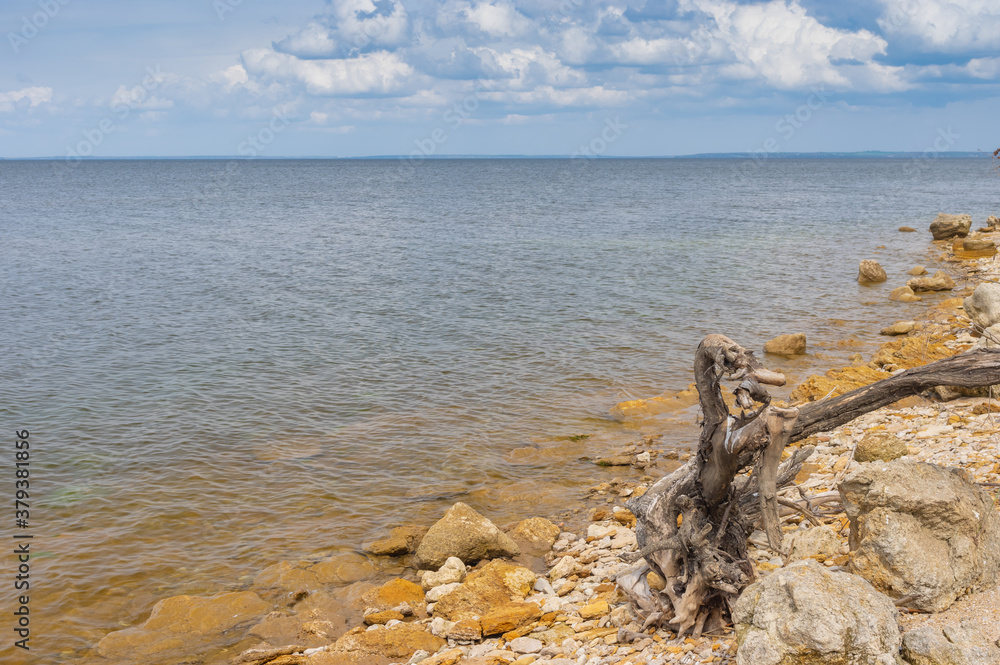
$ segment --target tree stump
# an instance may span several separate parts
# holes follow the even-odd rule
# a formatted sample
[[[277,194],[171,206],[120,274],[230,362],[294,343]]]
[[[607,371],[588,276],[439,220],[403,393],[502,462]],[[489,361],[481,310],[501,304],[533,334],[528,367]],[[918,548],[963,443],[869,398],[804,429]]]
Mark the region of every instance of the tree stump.
[[[766,534],[770,549],[779,550],[782,536],[778,504],[810,513],[792,502],[779,499],[778,490],[792,484],[804,461],[814,452],[812,447],[799,448],[781,464],[783,448],[816,432],[830,430],[868,412],[939,385],[973,388],[1000,383],[1000,349],[980,349],[909,370],[835,398],[788,408],[773,407],[766,385],[784,385],[784,376],[764,368],[751,352],[721,334],[706,335],[696,351],[694,368],[703,420],[697,454],[683,466],[655,483],[645,494],[628,502],[628,508],[635,514],[638,551],[630,556],[633,565],[617,577],[618,584],[632,600],[645,628],[654,625],[697,637],[724,625],[740,592],[754,580],[754,569],[747,555],[747,538],[758,527]],[[731,413],[722,396],[721,380],[740,381],[734,392],[739,415]],[[662,591],[651,590],[645,575],[656,571],[667,583]],[[740,475],[751,468],[751,475]]]

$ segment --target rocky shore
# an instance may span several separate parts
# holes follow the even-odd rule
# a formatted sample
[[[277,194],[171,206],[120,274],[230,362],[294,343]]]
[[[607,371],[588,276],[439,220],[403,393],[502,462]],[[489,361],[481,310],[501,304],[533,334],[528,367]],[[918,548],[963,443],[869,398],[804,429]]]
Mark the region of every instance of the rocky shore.
[[[559,522],[536,516],[501,528],[463,503],[454,504],[436,524],[399,526],[368,547],[368,556],[354,554],[314,561],[281,562],[260,572],[251,589],[205,598],[182,596],[159,602],[146,623],[109,634],[96,648],[101,662],[244,663],[255,665],[458,665],[649,665],[657,663],[737,663],[741,665],[811,663],[1000,664],[1000,438],[1000,403],[986,392],[938,388],[925,397],[908,398],[793,445],[815,448],[786,497],[781,550],[770,550],[762,533],[750,537],[756,579],[733,608],[733,623],[723,631],[694,638],[644,625],[616,580],[630,565],[625,555],[636,550],[635,518],[625,505],[657,480],[652,476],[601,483],[587,493],[585,520]],[[911,303],[936,290],[950,293],[917,319],[900,321],[881,331],[890,339],[871,357],[805,380],[790,395],[793,402],[821,400],[977,346],[1000,346],[1000,270],[992,237],[1000,234],[1000,220],[991,218],[976,232],[968,216],[941,215],[929,228],[945,269],[928,277],[919,265],[907,276],[886,275],[873,261],[860,266],[859,281],[905,280],[890,298]],[[658,473],[680,464],[684,455],[659,449],[649,437],[597,463],[648,468],[659,459]],[[213,648],[220,635],[229,637],[230,647]],[[650,574],[650,587],[663,589],[663,580]]]

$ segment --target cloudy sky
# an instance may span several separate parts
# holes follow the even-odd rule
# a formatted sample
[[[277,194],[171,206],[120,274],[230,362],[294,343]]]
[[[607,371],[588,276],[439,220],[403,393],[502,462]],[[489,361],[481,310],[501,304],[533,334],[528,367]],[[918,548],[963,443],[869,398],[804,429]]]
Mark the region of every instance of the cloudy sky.
[[[325,0],[3,0],[0,15],[0,157],[205,155],[286,156],[350,156],[411,154],[652,155],[755,151],[992,150],[1000,144],[1000,3],[996,0],[661,0]]]

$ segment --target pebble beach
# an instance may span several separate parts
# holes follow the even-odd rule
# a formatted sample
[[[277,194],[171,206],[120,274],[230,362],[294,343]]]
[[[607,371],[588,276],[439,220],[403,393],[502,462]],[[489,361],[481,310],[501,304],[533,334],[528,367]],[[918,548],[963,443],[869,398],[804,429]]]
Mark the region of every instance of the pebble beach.
[[[438,524],[400,526],[368,547],[368,555],[315,562],[284,562],[261,572],[254,583],[259,595],[249,591],[158,604],[147,623],[108,635],[97,648],[103,663],[142,649],[148,657],[165,656],[177,615],[190,615],[193,602],[209,617],[218,612],[229,616],[194,631],[245,633],[236,645],[201,654],[198,662],[288,665],[370,664],[473,665],[646,665],[654,663],[748,663],[738,659],[738,638],[732,624],[713,634],[680,636],[662,628],[645,628],[615,578],[630,565],[626,555],[636,549],[635,519],[625,504],[644,493],[659,476],[681,465],[690,453],[662,448],[657,436],[645,436],[597,463],[632,467],[647,475],[619,478],[590,487],[569,519],[534,516],[500,527],[462,503],[455,504]],[[987,394],[964,394],[941,387],[934,394],[908,398],[793,444],[815,448],[785,497],[810,501],[808,511],[783,509],[784,540],[780,552],[770,549],[762,532],[751,534],[749,551],[759,581],[797,561],[811,559],[831,573],[850,570],[853,553],[849,544],[851,525],[837,488],[863,462],[900,459],[958,468],[996,501],[1000,483],[1000,442],[996,434],[1000,405]],[[792,404],[828,398],[881,378],[989,343],[974,332],[962,302],[980,282],[1000,282],[1000,268],[993,256],[968,258],[952,241],[934,241],[944,272],[953,285],[919,320],[900,321],[882,331],[887,340],[873,356],[807,379],[790,393]],[[900,630],[977,626],[985,640],[1000,640],[1000,585],[963,596],[944,611],[927,614],[907,606],[907,599],[896,599]],[[474,535],[489,544],[468,564],[448,553]],[[995,231],[992,225],[969,236],[980,244]],[[664,583],[652,572],[651,587]]]

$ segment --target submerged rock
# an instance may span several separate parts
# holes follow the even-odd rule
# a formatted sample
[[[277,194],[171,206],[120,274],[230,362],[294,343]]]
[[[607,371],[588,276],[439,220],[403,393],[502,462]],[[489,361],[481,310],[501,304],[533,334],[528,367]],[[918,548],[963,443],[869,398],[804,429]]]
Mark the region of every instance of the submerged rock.
[[[810,402],[820,400],[828,396],[839,396],[855,389],[889,377],[889,372],[862,365],[829,370],[822,376],[814,375],[809,377],[792,391],[790,398],[796,402]]]
[[[857,281],[862,284],[869,283],[878,283],[885,282],[887,278],[886,272],[878,262],[874,260],[861,260],[859,267],[859,271]]]
[[[899,321],[881,330],[879,334],[887,336],[896,336],[908,334],[914,330],[916,326],[915,321]]]
[[[832,572],[810,559],[788,565],[748,587],[735,604],[733,618],[738,642],[737,665],[822,665],[830,663],[884,665],[893,665],[900,645],[897,610],[890,599],[879,593],[861,577],[841,572]]]
[[[366,550],[372,554],[386,556],[400,556],[415,552],[420,542],[428,531],[427,527],[412,525],[406,525],[399,527],[393,528],[387,537],[374,541]]]
[[[110,633],[98,643],[97,652],[105,658],[133,661],[137,659],[144,660],[168,652],[173,656],[196,653],[219,639],[224,632],[263,616],[269,608],[268,604],[254,593],[245,591],[217,595],[210,597],[178,596],[162,600],[154,605],[151,615],[142,625]]]
[[[906,226],[900,226],[897,231],[904,232],[916,232],[916,229],[912,227]]]
[[[956,285],[953,279],[944,272],[939,270],[930,277],[917,277],[907,281],[907,285],[915,292],[942,291],[954,289]]]
[[[441,519],[430,528],[418,547],[416,553],[417,558],[424,566],[438,568],[443,565],[448,558],[454,556],[467,563],[475,563],[481,560],[499,557],[512,557],[520,554],[520,549],[514,541],[486,518],[465,504],[460,502],[450,508]]]
[[[802,333],[781,335],[765,343],[764,348],[765,353],[781,355],[798,355],[805,354],[806,350],[806,335]]]
[[[994,241],[982,237],[974,238],[956,238],[953,243],[952,252],[957,259],[968,260],[992,257],[996,255],[996,246]],[[991,232],[996,229],[987,229],[986,232]]]
[[[902,286],[892,290],[889,295],[889,300],[907,303],[921,301],[922,297],[916,295],[913,289],[908,286]]]
[[[935,240],[940,240],[950,238],[956,236],[964,237],[968,235],[972,222],[971,216],[967,214],[955,215],[940,213],[935,220],[930,226],[930,230]]]
[[[972,482],[965,471],[902,459],[891,462],[874,462],[861,465],[844,479],[839,488],[850,524],[850,543],[854,553],[849,564],[850,570],[868,579],[876,588],[896,598],[911,597],[910,606],[923,611],[943,611],[962,595],[988,587],[1000,580],[1000,519],[989,496]]]
[[[870,365],[874,367],[886,368],[891,371],[902,368],[910,368],[922,365],[954,355],[955,351],[946,345],[949,340],[954,339],[950,336],[927,338],[923,336],[898,336],[882,344],[873,356]]]

